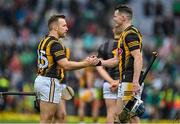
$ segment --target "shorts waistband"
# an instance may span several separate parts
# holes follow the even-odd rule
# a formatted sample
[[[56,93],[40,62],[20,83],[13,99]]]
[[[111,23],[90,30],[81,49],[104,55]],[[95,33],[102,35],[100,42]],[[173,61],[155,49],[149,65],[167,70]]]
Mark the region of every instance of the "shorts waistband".
[[[57,78],[48,77],[40,75],[39,75],[36,77],[38,77],[49,80],[54,79],[58,81],[60,80]]]

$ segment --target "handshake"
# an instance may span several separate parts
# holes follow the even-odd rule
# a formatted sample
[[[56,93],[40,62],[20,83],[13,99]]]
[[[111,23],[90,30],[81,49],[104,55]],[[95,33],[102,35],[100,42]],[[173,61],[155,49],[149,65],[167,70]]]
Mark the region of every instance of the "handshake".
[[[99,58],[98,59],[96,55],[92,55],[87,57],[86,57],[84,61],[87,62],[88,65],[91,66],[101,66],[101,64],[102,64],[100,59]]]
[[[105,60],[97,58],[97,56],[96,55],[92,55],[85,58],[84,61],[88,63],[86,64],[89,66],[102,66],[100,65],[110,68],[112,68],[118,65],[119,63],[119,55],[123,54],[122,53],[122,49],[117,48],[115,54],[114,58],[112,58]]]

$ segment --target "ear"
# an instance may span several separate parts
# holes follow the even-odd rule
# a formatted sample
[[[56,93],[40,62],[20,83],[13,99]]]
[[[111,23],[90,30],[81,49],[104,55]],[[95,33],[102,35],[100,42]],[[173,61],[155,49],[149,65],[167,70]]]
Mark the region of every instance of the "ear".
[[[59,28],[57,28],[59,27],[55,25],[54,28],[57,32]]]
[[[52,29],[56,31],[58,30],[58,27],[56,23],[53,23],[52,25]]]

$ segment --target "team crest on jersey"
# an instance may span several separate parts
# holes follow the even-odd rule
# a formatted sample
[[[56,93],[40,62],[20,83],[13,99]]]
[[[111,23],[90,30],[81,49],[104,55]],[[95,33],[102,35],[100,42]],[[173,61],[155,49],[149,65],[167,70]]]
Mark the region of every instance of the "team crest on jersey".
[[[122,54],[123,50],[120,48],[116,48],[118,49],[114,49],[112,52],[115,57],[118,53],[118,56]]]
[[[117,51],[118,55],[121,55],[123,52],[124,51],[120,48],[118,48]]]

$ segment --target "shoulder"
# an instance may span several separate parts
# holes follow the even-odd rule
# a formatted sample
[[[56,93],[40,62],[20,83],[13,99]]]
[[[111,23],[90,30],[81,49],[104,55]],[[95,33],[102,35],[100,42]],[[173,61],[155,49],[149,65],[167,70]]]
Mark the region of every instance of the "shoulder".
[[[99,46],[99,50],[102,51],[107,44],[108,46],[108,41],[106,41]]]
[[[142,36],[140,32],[136,27],[133,26],[127,30],[124,34],[125,41],[134,40],[139,40]]]
[[[124,34],[125,34],[125,36],[130,34],[134,34],[141,35],[141,33],[139,29],[133,26],[132,25],[129,29],[128,27],[128,31],[127,29]]]
[[[137,33],[132,32],[127,34],[126,33],[125,40],[140,39],[139,38],[139,37]]]
[[[52,46],[56,46],[61,47],[65,49],[65,47],[62,43],[61,41],[53,40],[52,41]]]
[[[106,41],[99,46],[99,48],[103,47],[108,44],[109,44],[109,40],[107,41]]]
[[[51,52],[62,51],[63,51],[63,54],[65,52],[65,48],[63,44],[59,41],[53,40],[55,41],[52,41],[50,48],[51,48]]]

